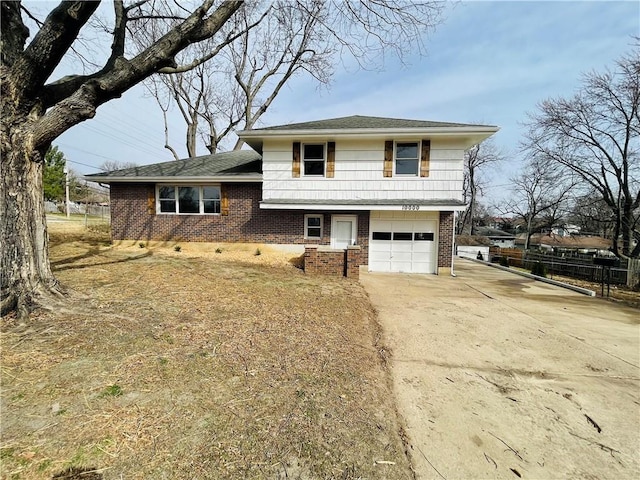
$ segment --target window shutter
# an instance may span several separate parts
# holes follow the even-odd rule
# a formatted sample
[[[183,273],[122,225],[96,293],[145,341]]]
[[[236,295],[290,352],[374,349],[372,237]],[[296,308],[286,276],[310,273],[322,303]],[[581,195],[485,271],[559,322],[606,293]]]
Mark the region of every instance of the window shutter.
[[[151,185],[148,190],[147,207],[148,214],[152,215],[156,213],[155,192],[155,185]]]
[[[334,178],[335,168],[335,142],[328,142],[327,147],[327,154],[326,177],[328,178]]]
[[[423,139],[422,142],[421,156],[420,167],[420,177],[429,177],[430,157],[430,140]]]
[[[383,176],[386,177],[392,177],[393,173],[393,141],[385,141],[384,165]]]
[[[293,142],[293,153],[292,176],[296,178],[300,177],[300,162],[301,146],[300,142]]]
[[[220,186],[221,204],[221,215],[225,216],[229,215],[229,201],[227,193],[227,189],[225,184],[221,184]]]

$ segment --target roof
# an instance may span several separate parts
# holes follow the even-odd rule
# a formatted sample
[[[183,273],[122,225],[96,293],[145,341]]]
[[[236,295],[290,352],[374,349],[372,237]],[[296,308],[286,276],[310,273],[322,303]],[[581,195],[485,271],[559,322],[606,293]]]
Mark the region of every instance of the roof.
[[[468,147],[478,143],[498,131],[498,126],[418,120],[377,117],[355,115],[352,116],[274,126],[236,132],[239,137],[258,152],[262,152],[262,145],[265,138],[305,137],[310,138],[331,138],[338,137],[342,138],[383,137],[390,139],[425,137],[430,138],[456,138],[460,140]]]
[[[611,247],[611,241],[602,237],[573,235],[564,236],[535,234],[531,236],[530,245],[546,245],[551,247],[575,249],[598,249],[605,250]],[[527,234],[522,234],[516,239],[516,243],[520,244],[524,243],[524,238]]]
[[[88,180],[102,183],[170,180],[183,181],[225,179],[229,181],[254,180],[261,180],[262,174],[261,155],[252,150],[238,150],[229,152],[219,153],[172,161],[134,167],[89,175],[84,176]]]
[[[282,125],[267,127],[259,130],[271,131],[278,130],[310,130],[325,129],[329,130],[350,129],[394,129],[448,127],[477,127],[486,125],[477,125],[457,123],[416,120],[354,115],[353,116],[341,117],[329,119]]]
[[[490,238],[499,239],[497,238],[504,239],[515,239],[516,236],[507,232],[502,231],[502,230],[489,227],[478,227],[476,230],[479,235],[485,236]]]

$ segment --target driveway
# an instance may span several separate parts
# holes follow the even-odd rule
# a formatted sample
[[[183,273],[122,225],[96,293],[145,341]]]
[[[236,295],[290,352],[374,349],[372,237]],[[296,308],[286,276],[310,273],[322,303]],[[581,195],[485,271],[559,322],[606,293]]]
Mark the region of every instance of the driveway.
[[[456,261],[456,277],[362,273],[360,279],[378,311],[386,345],[390,348],[392,374],[398,409],[406,425],[409,447],[418,479],[541,478],[621,479],[636,478],[640,468],[640,311],[586,296],[462,259]]]

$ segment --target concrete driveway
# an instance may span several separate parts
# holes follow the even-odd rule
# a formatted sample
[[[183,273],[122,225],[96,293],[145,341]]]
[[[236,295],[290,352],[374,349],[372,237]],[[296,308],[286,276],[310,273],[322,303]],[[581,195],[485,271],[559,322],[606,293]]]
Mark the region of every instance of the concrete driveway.
[[[456,262],[456,277],[362,273],[360,279],[378,312],[384,333],[384,343],[392,350],[391,367],[398,408],[406,426],[410,452],[418,479],[551,478],[609,479],[637,478],[640,467],[640,311],[562,289],[462,259]]]

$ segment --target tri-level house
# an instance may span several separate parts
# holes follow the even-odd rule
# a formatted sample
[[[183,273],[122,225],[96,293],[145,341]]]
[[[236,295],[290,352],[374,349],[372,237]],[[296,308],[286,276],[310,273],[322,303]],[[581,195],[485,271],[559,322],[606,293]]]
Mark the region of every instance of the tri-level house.
[[[355,245],[360,248],[359,261],[371,271],[441,274],[451,271],[455,212],[465,208],[462,196],[464,151],[497,132],[498,127],[490,126],[359,116],[339,118],[240,131],[238,135],[251,149],[216,154],[90,175],[87,180],[111,184],[112,236],[114,240],[165,240],[211,242],[253,242],[279,245],[304,251],[304,246],[318,245],[320,249],[342,250]]]

